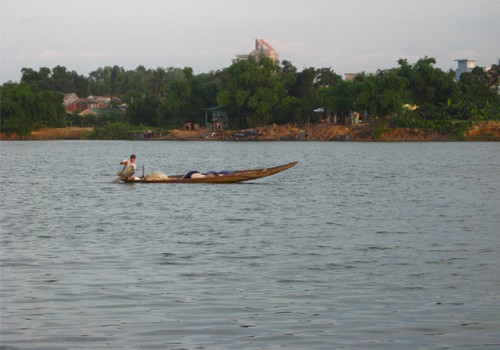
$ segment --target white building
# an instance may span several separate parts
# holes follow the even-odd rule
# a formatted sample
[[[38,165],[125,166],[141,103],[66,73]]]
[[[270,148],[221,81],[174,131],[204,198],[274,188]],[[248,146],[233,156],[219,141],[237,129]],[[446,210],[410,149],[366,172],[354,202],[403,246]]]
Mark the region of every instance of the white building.
[[[476,60],[474,59],[458,59],[454,61],[458,61],[458,67],[456,71],[456,81],[459,81],[460,79],[461,74],[468,72],[469,74],[476,66]]]

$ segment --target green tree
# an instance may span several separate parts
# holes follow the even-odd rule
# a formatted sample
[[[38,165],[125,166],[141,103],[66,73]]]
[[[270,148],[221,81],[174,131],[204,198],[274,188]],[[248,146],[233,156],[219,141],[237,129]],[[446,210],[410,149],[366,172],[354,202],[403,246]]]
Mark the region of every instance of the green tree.
[[[461,78],[458,84],[461,92],[461,101],[457,106],[453,106],[458,114],[464,119],[474,119],[478,120],[493,119],[500,119],[500,97],[495,88],[495,79],[490,72],[485,72],[481,67],[475,67],[472,72],[462,74]]]
[[[407,60],[399,60],[400,67],[399,71],[399,75],[408,80],[408,86],[411,92],[413,102],[418,105],[421,116],[428,120],[440,116],[440,108],[447,105],[450,100],[453,104],[458,101],[459,91],[453,71],[445,72],[440,69],[433,66],[436,62],[435,58],[424,57],[416,62],[413,66],[409,67]]]
[[[116,65],[112,67],[110,75],[110,87],[109,89],[110,95],[116,95],[121,93],[125,77],[124,76],[124,71],[123,67],[119,67]]]
[[[224,70],[222,77],[223,82],[222,88],[217,97],[219,105],[227,110],[229,115],[233,117],[233,122],[235,127],[244,127],[248,126],[253,127],[266,124],[272,119],[272,112],[278,103],[284,103],[287,93],[284,84],[279,78],[278,72],[279,68],[272,60],[266,57],[262,57],[258,59],[235,60],[231,66]]]
[[[37,72],[30,68],[21,68],[22,73],[21,82],[33,84],[39,91],[50,90],[65,93],[73,92],[80,96],[87,96],[89,91],[88,79],[74,71],[67,71],[67,68],[62,66],[57,66],[51,69],[44,67],[40,68],[38,72]]]
[[[105,67],[101,67],[96,70],[89,73],[89,84],[91,93],[95,95],[110,95],[111,89],[111,77],[112,67],[107,66]]]
[[[133,139],[133,134],[129,133],[130,125],[123,122],[111,122],[102,127],[95,128],[94,132],[90,137],[91,139],[106,140],[129,140]]]
[[[279,68],[279,79],[283,85],[286,91],[284,96],[282,96],[281,102],[275,105],[273,109],[273,121],[280,123],[285,123],[298,121],[302,120],[300,108],[300,99],[295,96],[291,96],[290,92],[297,80],[297,69],[290,61],[284,60]]]
[[[290,96],[294,97],[298,113],[296,122],[305,122],[315,108],[319,107],[319,98],[317,86],[315,86],[317,78],[317,72],[315,68],[310,67],[303,70],[298,74],[294,84],[290,87],[289,92]]]
[[[327,87],[332,86],[341,82],[342,80],[341,76],[337,74],[333,71],[331,67],[327,68],[321,68],[316,70],[316,76],[314,84],[316,88],[323,88]]]
[[[53,91],[42,91],[39,93],[40,99],[39,112],[41,121],[44,126],[53,127],[62,127],[66,126],[66,111],[62,101],[64,97],[62,93]]]
[[[134,97],[140,96],[145,93],[148,89],[148,84],[150,72],[144,66],[140,65],[134,70],[124,71],[122,85],[120,90],[121,94],[122,100],[126,102],[131,102]]]
[[[51,70],[48,68],[41,68],[38,72],[30,68],[23,67],[21,70],[22,75],[21,78],[21,82],[33,84],[37,86],[41,89],[52,89],[52,85],[50,82],[50,78]]]
[[[493,64],[491,67],[487,72],[488,79],[487,80],[487,85],[495,91],[499,92],[500,78],[500,59],[499,59],[497,64]]]
[[[147,94],[143,97],[139,97],[134,99],[130,104],[127,109],[127,116],[128,120],[130,120],[132,124],[141,125],[139,124],[150,126],[160,126],[162,121],[161,118],[161,103],[156,95]]]
[[[340,116],[344,116],[349,114],[357,108],[355,106],[357,97],[359,96],[362,87],[362,83],[355,81],[339,81],[333,85],[320,89],[319,94],[320,103],[329,111]],[[365,110],[362,106],[360,110]]]
[[[193,107],[191,103],[191,84],[189,80],[185,79],[178,79],[170,83],[170,85],[167,96],[164,102],[164,118],[163,118],[168,126],[176,126],[185,123],[189,119],[193,112],[192,109]]]
[[[52,69],[51,81],[52,83],[52,90],[62,92],[72,92],[76,90],[71,72],[68,72],[66,67],[58,65]]]
[[[24,137],[30,134],[30,132],[44,126],[63,126],[65,123],[65,111],[62,103],[63,95],[59,93],[50,91],[45,91],[39,92],[34,84],[30,84],[23,82],[19,84],[8,83],[2,86],[0,90],[1,124],[1,131],[9,134],[16,133]]]
[[[410,102],[410,94],[407,88],[408,83],[406,79],[398,76],[396,72],[392,70],[390,71],[380,71],[375,75],[371,75],[366,77],[360,90],[360,93],[355,102],[356,107],[360,110],[366,110],[371,116],[386,117],[398,113],[402,110],[403,105]]]
[[[10,135],[16,133],[23,137],[28,135],[32,131],[34,126],[31,120],[31,116],[24,109],[23,100],[29,99],[33,99],[33,97],[28,84],[24,83],[19,84],[7,83],[0,88],[0,108],[1,122],[0,124],[2,133],[6,133]],[[32,97],[28,97],[29,94]]]
[[[156,70],[152,71],[152,73],[150,79],[150,84],[152,92],[154,92],[160,101],[163,101],[166,95],[167,85],[167,77],[166,72],[164,68],[158,67]]]

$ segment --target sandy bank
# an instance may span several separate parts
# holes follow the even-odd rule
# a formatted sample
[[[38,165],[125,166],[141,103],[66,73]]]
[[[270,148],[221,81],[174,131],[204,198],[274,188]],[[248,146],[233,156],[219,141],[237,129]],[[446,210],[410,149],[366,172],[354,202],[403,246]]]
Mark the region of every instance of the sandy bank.
[[[53,128],[51,129],[47,128],[37,131],[32,132],[29,139],[34,140],[51,140],[80,139],[86,135],[88,135],[93,132],[94,128],[90,127],[68,127],[66,128]]]
[[[264,141],[357,141],[366,142],[370,141],[393,142],[457,141],[456,135],[444,134],[430,130],[411,128],[385,128],[371,124],[344,125],[324,124],[313,124],[307,127],[300,127],[291,124],[287,124],[244,130],[229,130],[222,132],[213,132],[205,130],[190,131],[182,130],[174,130],[160,139],[165,140],[184,140],[188,141],[209,140]],[[483,122],[475,125],[464,135],[463,141],[500,141],[500,122]]]
[[[93,132],[94,128],[90,127],[67,127],[65,128],[44,128],[40,130],[32,132],[28,137],[22,138],[16,134],[11,135],[8,137],[4,134],[0,134],[0,140],[22,140],[20,139],[29,140],[71,140],[80,139],[84,138]]]
[[[228,140],[239,141],[363,141],[401,142],[450,141],[458,140],[455,135],[443,134],[429,130],[409,128],[386,128],[369,124],[347,125],[321,124],[312,124],[308,126],[299,126],[291,124],[277,125],[245,130],[227,130],[223,132],[215,132],[205,129],[189,131],[181,129],[176,129],[161,137],[148,139],[158,141],[164,140],[193,141]],[[31,133],[27,140],[61,140],[84,139],[93,132],[93,128],[69,127],[65,128],[45,128]],[[495,121],[477,123],[465,133],[463,141],[500,141],[500,122]],[[0,140],[20,140],[19,136],[15,135],[8,137],[1,135]]]

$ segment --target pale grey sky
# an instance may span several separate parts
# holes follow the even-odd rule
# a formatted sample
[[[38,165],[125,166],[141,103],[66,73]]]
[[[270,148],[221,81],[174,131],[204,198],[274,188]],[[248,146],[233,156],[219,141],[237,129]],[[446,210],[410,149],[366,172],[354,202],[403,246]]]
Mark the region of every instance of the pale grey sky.
[[[147,68],[168,67],[192,67],[196,74],[227,68],[237,54],[245,54],[253,51],[255,38],[265,38],[277,51],[281,60],[288,60],[300,70],[306,67],[330,67],[339,74],[364,71],[369,72],[397,66],[398,58],[407,58],[411,64],[425,56],[436,57],[438,67],[445,69],[456,68],[455,58],[476,58],[480,67],[497,63],[500,56],[500,0],[241,0],[0,0],[1,42],[0,83],[20,80],[22,67],[28,67],[37,70],[41,67],[53,68],[58,64],[85,76],[100,67],[117,65],[129,70],[141,65]]]

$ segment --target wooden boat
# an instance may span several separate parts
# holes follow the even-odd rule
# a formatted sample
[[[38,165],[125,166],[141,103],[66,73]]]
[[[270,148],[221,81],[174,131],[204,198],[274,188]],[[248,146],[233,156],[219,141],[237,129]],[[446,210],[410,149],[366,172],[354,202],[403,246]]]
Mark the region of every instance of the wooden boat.
[[[169,175],[167,179],[163,179],[159,180],[157,179],[148,180],[147,176],[143,178],[126,179],[121,181],[128,183],[235,183],[253,180],[273,175],[293,167],[299,163],[297,162],[292,162],[287,164],[279,166],[267,168],[244,170],[240,170],[234,171],[224,174],[195,178],[184,178],[184,175]]]

